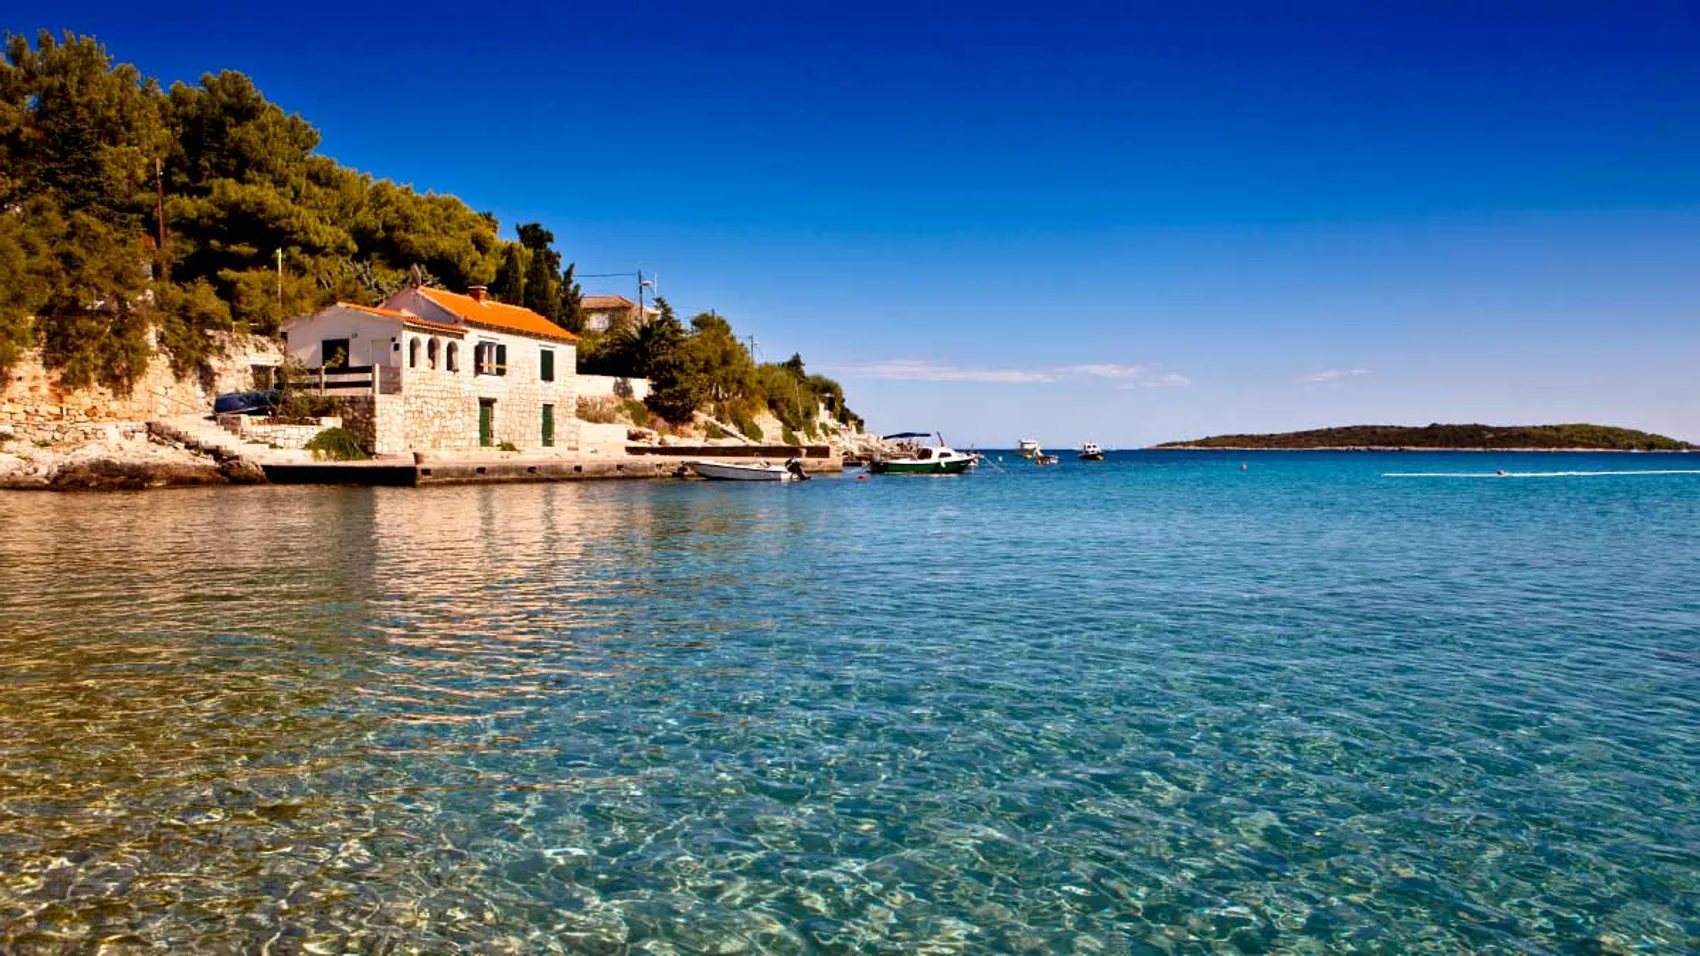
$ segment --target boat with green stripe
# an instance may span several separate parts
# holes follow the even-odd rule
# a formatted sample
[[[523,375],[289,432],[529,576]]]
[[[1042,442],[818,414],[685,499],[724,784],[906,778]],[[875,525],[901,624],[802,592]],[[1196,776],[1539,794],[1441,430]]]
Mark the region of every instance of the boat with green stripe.
[[[937,446],[900,445],[901,451],[898,457],[878,457],[868,463],[868,470],[875,474],[918,474],[951,475],[962,474],[977,463],[980,456],[955,450],[945,445],[941,436]],[[903,441],[919,437],[926,437],[926,433],[905,432],[882,437],[889,441]]]

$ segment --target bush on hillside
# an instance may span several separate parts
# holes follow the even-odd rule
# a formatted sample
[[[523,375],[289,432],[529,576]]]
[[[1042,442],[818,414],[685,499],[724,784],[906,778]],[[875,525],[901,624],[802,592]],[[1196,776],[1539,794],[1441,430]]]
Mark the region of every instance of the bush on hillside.
[[[620,421],[622,409],[620,400],[606,396],[579,396],[576,405],[576,413],[579,420],[599,424],[614,424]]]
[[[339,427],[325,429],[316,435],[304,446],[306,450],[313,452],[315,458],[327,460],[344,461],[368,460],[370,456],[351,432]]]

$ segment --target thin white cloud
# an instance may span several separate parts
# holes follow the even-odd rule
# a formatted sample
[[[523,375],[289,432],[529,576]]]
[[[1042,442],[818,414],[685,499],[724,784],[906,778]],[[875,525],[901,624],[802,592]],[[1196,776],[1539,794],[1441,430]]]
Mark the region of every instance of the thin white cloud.
[[[1140,388],[1184,387],[1192,384],[1190,379],[1178,373],[1164,373],[1150,378],[1118,385],[1117,390],[1132,390]]]
[[[1327,382],[1349,377],[1369,375],[1371,370],[1360,368],[1346,370],[1330,369],[1311,374],[1301,378],[1301,382],[1314,383]]]
[[[830,371],[852,378],[939,382],[968,382],[1014,384],[1052,383],[1069,379],[1107,379],[1122,382],[1116,388],[1185,386],[1191,384],[1189,379],[1176,373],[1163,373],[1156,366],[1107,363],[1091,363],[1026,369],[965,367],[922,359],[886,359],[867,363],[826,367]]]
[[[1056,370],[1059,374],[1118,379],[1131,379],[1140,378],[1151,374],[1153,370],[1151,366],[1103,363],[1062,366]]]
[[[874,379],[943,382],[1035,383],[1053,381],[1054,377],[1046,372],[1033,370],[981,368],[967,368],[925,360],[909,359],[891,359],[859,365],[844,366],[834,370],[847,376]]]

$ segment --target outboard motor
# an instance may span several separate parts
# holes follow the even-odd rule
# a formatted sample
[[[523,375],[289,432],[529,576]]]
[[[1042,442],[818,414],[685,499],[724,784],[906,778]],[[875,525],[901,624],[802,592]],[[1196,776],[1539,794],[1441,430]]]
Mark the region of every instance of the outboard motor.
[[[809,480],[809,476],[805,473],[801,460],[797,458],[793,457],[786,462],[785,467],[788,472],[793,476],[795,480],[802,481]]]

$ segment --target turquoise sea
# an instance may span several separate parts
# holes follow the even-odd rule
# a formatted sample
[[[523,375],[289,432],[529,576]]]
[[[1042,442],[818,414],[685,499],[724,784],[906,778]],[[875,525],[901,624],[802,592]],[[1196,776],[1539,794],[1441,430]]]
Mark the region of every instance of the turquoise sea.
[[[1700,455],[1133,453],[1039,469],[1008,454],[966,478],[846,477],[786,486],[645,482],[410,489],[263,488],[101,495],[0,494],[0,952],[1138,953],[1329,952],[1671,953],[1700,950]]]

